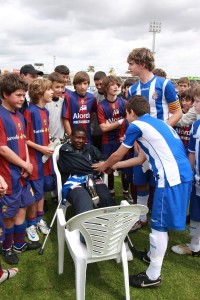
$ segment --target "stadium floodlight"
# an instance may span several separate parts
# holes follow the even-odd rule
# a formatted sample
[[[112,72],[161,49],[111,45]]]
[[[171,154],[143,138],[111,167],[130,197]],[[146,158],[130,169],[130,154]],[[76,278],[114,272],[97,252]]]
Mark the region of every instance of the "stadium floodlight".
[[[155,41],[156,33],[160,33],[161,31],[161,22],[150,22],[149,31],[150,32],[154,33],[153,34],[152,50],[152,51],[155,55]]]

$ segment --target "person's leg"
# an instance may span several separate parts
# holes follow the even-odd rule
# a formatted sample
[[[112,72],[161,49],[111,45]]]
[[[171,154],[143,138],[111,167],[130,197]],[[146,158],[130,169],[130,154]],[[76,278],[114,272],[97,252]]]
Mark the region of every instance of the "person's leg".
[[[0,262],[0,284],[4,282],[6,280],[12,278],[17,274],[18,270],[17,268],[13,268],[5,269],[2,268],[1,261]]]
[[[96,184],[96,190],[98,197],[99,195],[100,204],[99,202],[99,207],[103,207],[114,206],[115,204],[115,202],[109,191],[107,186],[104,184]]]
[[[75,211],[75,213],[76,215],[93,209],[93,202],[91,197],[89,194],[89,193],[84,187],[80,186],[69,191],[67,195],[67,199],[72,205]]]

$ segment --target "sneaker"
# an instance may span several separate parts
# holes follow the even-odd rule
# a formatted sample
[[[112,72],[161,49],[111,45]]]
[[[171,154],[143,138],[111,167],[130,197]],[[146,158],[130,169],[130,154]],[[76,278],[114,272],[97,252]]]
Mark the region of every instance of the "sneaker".
[[[148,220],[147,220],[143,222],[139,220],[139,221],[136,222],[130,230],[129,233],[133,233],[142,228],[148,224]]]
[[[34,242],[39,241],[39,237],[36,230],[36,226],[34,225],[32,225],[26,229],[26,232],[29,240]]]
[[[15,252],[10,248],[5,250],[2,249],[2,256],[4,260],[7,264],[17,264],[19,261],[19,259]]]
[[[31,250],[35,250],[41,247],[41,244],[39,242],[35,242],[29,243],[26,242],[21,248],[16,248],[18,247],[13,246],[13,251],[18,254],[20,254],[26,251]]]
[[[49,229],[46,222],[42,219],[41,218],[40,222],[37,222],[37,228],[45,235],[47,235],[49,231]]]
[[[0,284],[4,282],[5,280],[13,278],[17,273],[18,272],[18,268],[10,268],[8,269],[4,269],[2,270],[3,272],[2,276],[0,278]]]
[[[123,199],[127,201],[129,204],[133,204],[134,203],[131,195],[127,192],[123,192]]]
[[[129,285],[135,287],[141,288],[150,287],[157,287],[157,286],[161,285],[161,279],[160,275],[156,280],[150,280],[148,276],[147,276],[145,271],[135,275],[130,275],[129,278]]]
[[[195,257],[200,257],[200,251],[196,252],[192,251],[189,247],[189,244],[183,244],[181,245],[173,246],[171,249],[173,252],[181,255],[191,255]]]
[[[128,242],[125,242],[126,251],[127,257],[127,261],[132,261],[133,259],[133,255],[129,247]]]

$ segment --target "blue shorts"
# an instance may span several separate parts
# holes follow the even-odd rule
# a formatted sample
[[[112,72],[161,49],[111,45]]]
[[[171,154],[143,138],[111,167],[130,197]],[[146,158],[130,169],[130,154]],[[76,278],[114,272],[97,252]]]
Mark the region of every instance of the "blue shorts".
[[[200,222],[200,195],[199,190],[200,192],[200,186],[198,185],[193,185],[192,191],[190,199],[190,219],[197,222]]]
[[[35,198],[36,201],[40,201],[42,199],[44,191],[45,192],[53,191],[54,190],[56,186],[55,181],[55,176],[53,175],[48,175],[50,176],[45,176],[44,178],[37,180],[30,180],[30,183],[32,188],[34,192]]]
[[[10,218],[15,217],[21,207],[25,207],[29,206],[35,202],[35,198],[29,182],[25,182],[27,183],[23,186],[25,187],[20,187],[20,189],[18,192],[11,194],[7,194],[3,196],[0,200],[2,204],[2,218]]]
[[[104,156],[106,159],[119,148],[120,144],[121,143],[117,143],[111,144],[111,143],[109,144],[103,144],[102,147],[102,152]]]
[[[156,187],[155,179],[151,170],[148,170],[144,173],[142,169],[142,165],[138,165],[133,167],[133,175],[134,181],[133,181],[136,186],[143,186],[149,182],[150,186]]]
[[[32,188],[30,184],[30,182],[26,182],[22,189],[21,199],[21,203],[20,207],[27,207],[33,204],[35,201],[34,193]]]
[[[163,188],[156,188],[154,196],[153,203],[151,219],[151,227],[156,230],[161,231],[166,231],[166,229],[185,230],[187,209],[191,191],[192,182],[187,182],[174,186],[170,187],[167,183],[167,186]]]

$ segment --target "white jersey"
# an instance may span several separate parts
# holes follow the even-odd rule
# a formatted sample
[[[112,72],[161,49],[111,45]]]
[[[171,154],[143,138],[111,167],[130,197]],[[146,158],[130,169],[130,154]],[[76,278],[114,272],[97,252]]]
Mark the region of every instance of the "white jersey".
[[[60,97],[59,97],[58,101],[53,101],[46,104],[45,106],[49,112],[49,130],[50,134],[52,137],[62,139],[64,136],[64,128],[61,116],[62,108],[64,99]]]

